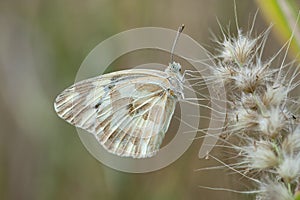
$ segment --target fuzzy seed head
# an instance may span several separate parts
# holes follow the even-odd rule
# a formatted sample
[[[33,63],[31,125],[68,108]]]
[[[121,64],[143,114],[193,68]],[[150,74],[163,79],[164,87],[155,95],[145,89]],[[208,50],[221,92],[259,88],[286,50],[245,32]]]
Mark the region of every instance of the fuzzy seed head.
[[[260,188],[261,192],[257,198],[257,200],[294,200],[294,199],[293,195],[289,192],[287,188],[284,184],[279,182],[268,181],[266,182],[261,184]]]
[[[281,130],[283,130],[286,124],[286,120],[283,113],[280,109],[279,107],[273,107],[268,110],[264,111],[263,114],[261,114],[258,120],[259,126],[259,130],[265,135],[269,136],[270,138],[274,138],[279,135]]]
[[[246,145],[248,146],[243,147],[244,153],[244,161],[248,164],[248,168],[251,169],[257,169],[259,170],[271,168],[278,165],[279,160],[276,154],[272,143],[267,141],[261,140],[261,141],[250,144]]]
[[[294,131],[285,138],[282,144],[282,148],[283,152],[287,155],[291,155],[291,156],[295,155],[300,154],[300,125],[298,125]]]
[[[254,94],[250,93],[242,93],[241,95],[240,104],[241,104],[240,106],[247,108],[245,109],[257,110],[258,106],[258,103],[257,103],[260,98],[260,97]]]
[[[281,85],[277,86],[273,86],[267,85],[266,90],[262,99],[263,102],[265,106],[278,106],[287,98],[287,94],[288,92],[287,88]]]
[[[222,49],[220,58],[221,57],[226,62],[233,62],[237,63],[241,65],[245,64],[251,56],[252,53],[256,43],[256,40],[244,35],[239,30],[238,37],[236,38],[225,38],[223,42],[221,43]]]
[[[245,66],[238,69],[240,70],[238,71],[236,76],[232,78],[236,81],[235,82],[236,88],[246,93],[252,93],[258,88],[265,85],[267,81],[271,78],[272,74],[273,73],[267,69],[269,68],[265,66],[260,62],[257,63],[252,65]]]
[[[292,183],[296,181],[300,176],[300,155],[299,155],[295,157],[293,156],[284,156],[283,161],[278,167],[276,171],[280,176],[286,183]]]
[[[252,110],[243,108],[244,107],[239,107],[239,109],[237,109],[236,114],[233,120],[234,122],[234,126],[233,126],[235,130],[255,130],[258,124],[257,122],[258,116],[257,112],[256,112]]]
[[[240,90],[246,93],[253,93],[255,89],[259,86],[260,82],[259,84],[258,78],[259,78],[253,70],[247,67],[242,68],[244,69],[240,69],[239,73],[234,78],[236,87]]]

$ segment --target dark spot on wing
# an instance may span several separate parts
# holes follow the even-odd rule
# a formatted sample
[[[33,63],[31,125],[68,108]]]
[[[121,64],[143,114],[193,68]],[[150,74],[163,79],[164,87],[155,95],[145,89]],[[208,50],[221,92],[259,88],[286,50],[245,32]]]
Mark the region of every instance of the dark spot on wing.
[[[134,107],[132,103],[130,103],[130,105],[129,103],[127,107],[129,115],[132,116],[134,114],[133,109],[134,111]]]
[[[160,97],[164,95],[165,93],[165,91],[162,91],[156,94],[158,95],[155,95]]]
[[[144,120],[147,120],[149,115],[149,112],[145,112],[147,113],[144,113],[142,117],[143,117]]]
[[[114,84],[110,84],[106,87],[110,90],[115,86]]]
[[[96,109],[98,109],[102,102],[98,102],[94,107]]]
[[[120,75],[116,75],[111,78],[111,81],[114,81],[121,77],[123,75],[118,74]]]

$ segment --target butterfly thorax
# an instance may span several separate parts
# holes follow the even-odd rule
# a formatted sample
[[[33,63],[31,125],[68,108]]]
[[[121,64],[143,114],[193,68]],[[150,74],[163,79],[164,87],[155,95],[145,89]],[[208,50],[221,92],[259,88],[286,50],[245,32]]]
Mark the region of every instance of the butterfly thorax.
[[[167,73],[169,82],[170,82],[169,94],[172,96],[176,97],[178,99],[182,99],[184,98],[183,89],[183,81],[184,83],[183,77],[181,73],[181,66],[179,63],[173,62],[172,64],[171,62],[165,71]]]

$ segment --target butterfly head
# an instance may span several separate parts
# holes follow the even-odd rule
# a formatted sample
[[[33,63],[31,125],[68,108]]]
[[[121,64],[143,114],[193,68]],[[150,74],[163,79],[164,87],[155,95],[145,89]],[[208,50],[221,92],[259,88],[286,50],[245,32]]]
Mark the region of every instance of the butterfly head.
[[[175,77],[179,80],[182,81],[183,79],[181,72],[181,65],[179,63],[173,62],[171,63],[169,63],[169,65],[165,71],[169,76]]]
[[[181,71],[181,65],[179,63],[173,62],[174,63],[170,63],[168,67],[169,68],[171,72],[176,73],[180,73]]]

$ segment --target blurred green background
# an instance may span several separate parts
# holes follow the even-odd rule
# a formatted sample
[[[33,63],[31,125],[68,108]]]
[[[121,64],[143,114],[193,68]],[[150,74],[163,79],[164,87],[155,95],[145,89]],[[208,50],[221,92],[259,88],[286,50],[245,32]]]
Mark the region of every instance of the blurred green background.
[[[57,94],[73,83],[77,71],[81,63],[88,53],[100,42],[113,35],[125,30],[140,27],[151,26],[175,29],[183,22],[186,26],[185,32],[201,44],[211,49],[213,45],[211,31],[217,35],[221,35],[216,18],[225,26],[231,23],[231,28],[235,33],[233,0],[190,0],[184,1],[176,0],[170,1],[146,0],[142,1],[134,0],[123,1],[119,0],[54,0],[50,1],[36,0],[26,0],[22,1],[12,0],[0,0],[0,125],[1,129],[0,138],[0,199],[19,200],[36,200],[71,199],[75,200],[88,199],[115,200],[122,199],[135,200],[139,199],[148,200],[159,199],[170,200],[240,199],[242,195],[226,192],[202,189],[198,186],[222,187],[244,190],[252,186],[240,184],[241,180],[223,170],[215,170],[195,171],[196,169],[220,164],[212,160],[200,160],[197,155],[202,140],[196,140],[186,153],[178,160],[169,166],[158,171],[144,174],[130,174],[116,171],[105,166],[92,157],[81,143],[75,128],[57,117],[53,108],[53,102]],[[258,7],[255,1],[237,1],[238,18],[240,26],[245,30],[251,25],[253,16]],[[265,53],[266,57],[273,54],[281,47],[282,43],[277,42],[272,31]],[[258,33],[270,26],[259,11],[254,33]],[[125,58],[117,64],[130,66],[130,61]],[[169,59],[167,54],[165,60]]]

